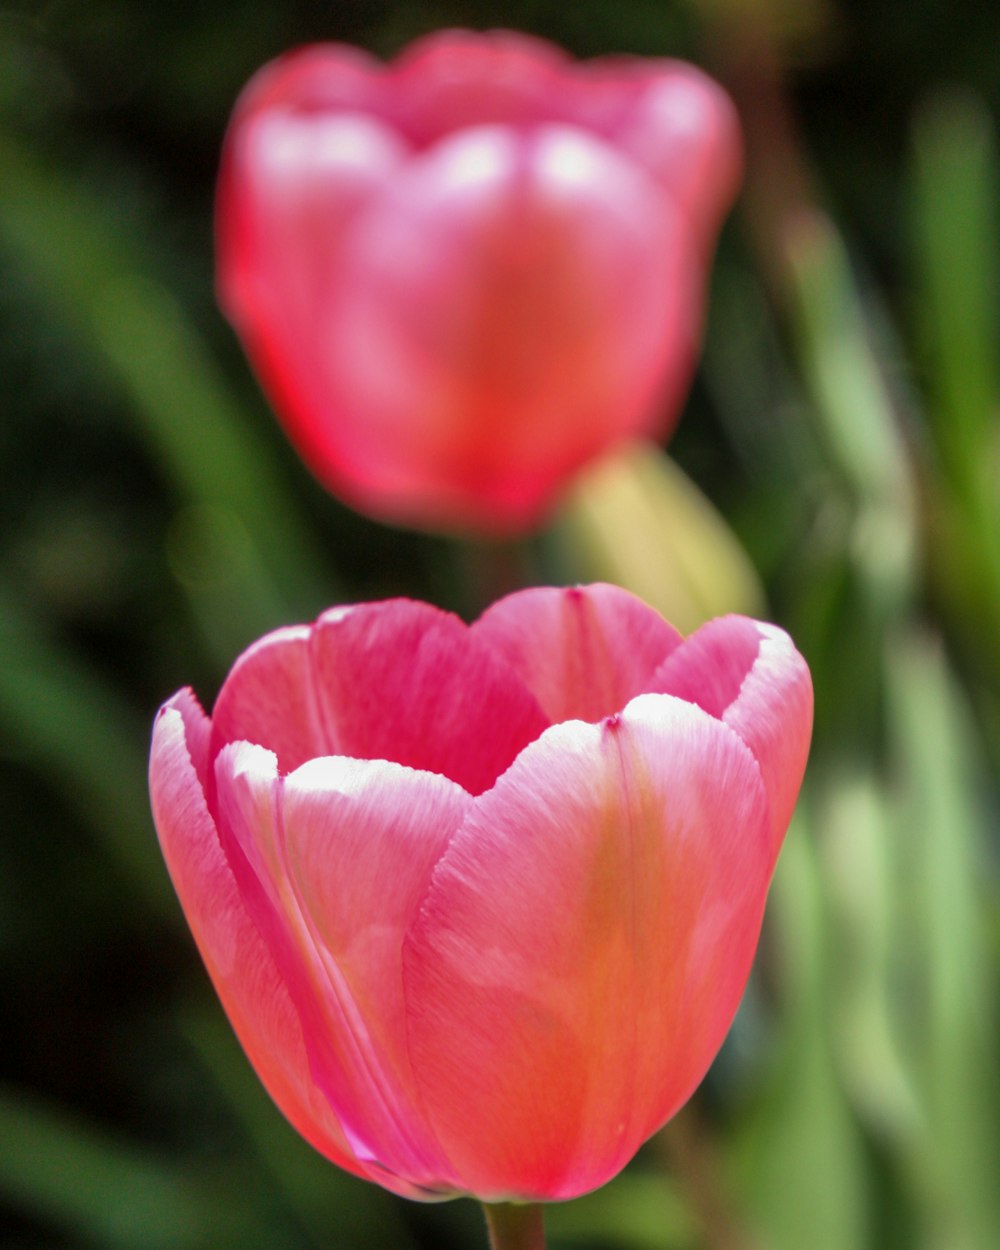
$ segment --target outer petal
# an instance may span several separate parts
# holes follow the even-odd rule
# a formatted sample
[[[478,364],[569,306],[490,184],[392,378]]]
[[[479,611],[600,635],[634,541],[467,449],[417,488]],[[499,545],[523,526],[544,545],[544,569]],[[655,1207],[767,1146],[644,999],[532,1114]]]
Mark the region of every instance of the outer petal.
[[[282,771],[288,772],[315,756],[334,753],[323,718],[313,675],[310,656],[310,626],[292,626],[274,631],[256,642],[237,659],[219,692],[212,714],[212,758],[229,742],[244,741],[267,747],[276,754]],[[208,793],[214,794],[214,774],[208,783]]]
[[[415,601],[397,600],[330,610],[311,627],[278,631],[251,647],[237,662],[220,692],[213,714],[214,747],[242,739],[274,749],[285,772],[316,756],[336,754],[392,761],[444,775],[475,794],[489,787],[526,744],[538,736],[549,723],[531,693],[505,661],[476,639],[457,617]]]
[[[353,61],[314,55],[301,68],[309,71],[307,81],[290,66],[264,71],[264,83],[248,91],[253,103],[239,106],[225,148],[217,202],[218,283],[221,302],[240,335],[263,384],[302,454],[321,475],[328,471],[330,424],[348,416],[339,410],[335,380],[326,373],[332,299],[351,225],[367,204],[395,175],[406,153],[402,139],[376,118],[355,112],[317,112],[307,93],[323,85],[317,71],[328,69],[327,95],[336,98]]]
[[[470,629],[475,636],[505,658],[532,691],[553,723],[571,719],[594,721],[622,709],[629,700],[646,689],[654,671],[683,639],[659,614],[630,593],[610,584],[568,588],[534,588],[510,595],[492,605]]]
[[[224,749],[217,761],[220,819],[264,888],[245,888],[254,917],[286,972],[300,1015],[309,1033],[313,1078],[333,1106],[355,1153],[377,1179],[387,1176],[418,1186],[423,1196],[453,1193],[461,1187],[436,1143],[420,1105],[406,1047],[400,966],[402,937],[423,896],[431,870],[473,800],[463,789],[443,778],[389,763],[332,758],[314,760],[284,779],[278,777],[273,755],[239,742]]]
[[[273,108],[295,108],[308,113],[359,110],[376,113],[384,96],[382,63],[369,54],[351,45],[328,43],[305,46],[273,60],[256,73],[240,96],[235,113],[237,119],[258,114]]]
[[[357,1175],[367,1175],[365,1167],[357,1161],[337,1120],[313,1083],[301,1022],[271,952],[248,913],[208,811],[199,777],[207,768],[208,724],[192,693],[183,690],[159,711],[154,730],[150,766],[150,788],[153,814],[164,856],[197,945],[235,1032],[265,1087],[288,1119],[311,1144],[339,1166]]]
[[[621,715],[596,726],[573,722],[554,727],[528,748],[490,792],[481,796],[435,872],[431,889],[403,953],[413,1063],[441,1142],[471,1190],[484,1197],[566,1198],[600,1185],[623,1166],[644,1139],[684,1102],[707,1069],[736,1011],[756,944],[770,869],[766,800],[755,760],[736,735],[698,708],[667,696],[639,696]]]
[[[390,68],[387,86],[392,93],[399,127],[417,145],[426,146],[459,129],[499,123],[521,126],[561,117],[565,98],[564,84],[569,64],[566,54],[545,40],[509,31],[477,32],[450,30],[431,35],[412,44]]]
[[[340,433],[342,455],[368,505],[403,518],[439,509],[441,524],[491,521],[497,531],[525,524],[539,512],[568,473],[615,439],[662,422],[657,400],[686,383],[699,329],[699,260],[691,253],[689,228],[648,176],[601,141],[575,128],[541,124],[524,135],[503,127],[480,127],[455,134],[413,160],[358,223],[339,293],[342,312],[330,336],[344,408],[365,418]],[[357,464],[373,466],[369,480],[361,483]]]
[[[646,82],[615,131],[614,139],[654,177],[685,213],[704,249],[713,243],[720,219],[732,203],[743,170],[742,142],[736,109],[721,87],[696,67],[679,62],[650,62],[644,74]]]
[[[808,755],[812,728],[813,694],[809,669],[787,634],[778,627],[733,615],[708,622],[669,656],[647,687],[692,701],[731,727],[745,741],[759,762],[770,803],[773,854],[776,858],[796,803]]]

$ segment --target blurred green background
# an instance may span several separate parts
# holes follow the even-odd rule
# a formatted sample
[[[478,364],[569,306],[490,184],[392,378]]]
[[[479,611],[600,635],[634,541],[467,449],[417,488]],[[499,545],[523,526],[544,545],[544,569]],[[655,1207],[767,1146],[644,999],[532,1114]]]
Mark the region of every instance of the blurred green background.
[[[720,243],[702,365],[670,455],[724,516],[727,529],[670,474],[643,486],[649,524],[637,535],[620,496],[588,486],[518,558],[533,581],[630,574],[630,544],[688,629],[706,612],[745,607],[760,594],[733,544],[745,547],[768,598],[762,610],[791,629],[815,674],[818,722],[807,785],[775,879],[759,962],[732,1035],[695,1101],[605,1190],[549,1213],[551,1243],[566,1250],[987,1250],[1000,1244],[998,769],[1000,762],[1000,423],[997,136],[1000,107],[1000,21],[995,6],[964,0],[510,0],[506,3],[129,3],[125,0],[7,0],[0,10],[0,752],[4,790],[0,859],[0,1242],[10,1250],[412,1250],[485,1245],[474,1204],[411,1205],[338,1173],[296,1139],[255,1082],[210,991],[157,852],[144,786],[149,724],[159,702],[189,682],[209,704],[232,658],[267,627],[310,618],[331,602],[411,593],[471,616],[493,591],[496,552],[378,526],[324,495],[286,446],[212,297],[212,187],[222,133],[236,93],[259,64],[298,42],[346,39],[388,56],[414,36],[443,25],[510,26],[547,35],[582,57],[615,51],[686,56],[720,76],[740,105],[749,142],[746,189]]]

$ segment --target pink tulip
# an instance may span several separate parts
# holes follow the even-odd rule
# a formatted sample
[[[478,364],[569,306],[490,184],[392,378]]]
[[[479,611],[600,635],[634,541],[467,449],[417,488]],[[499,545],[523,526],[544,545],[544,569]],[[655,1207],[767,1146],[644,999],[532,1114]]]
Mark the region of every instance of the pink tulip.
[[[422,603],[400,600],[329,610],[316,623],[272,632],[239,657],[207,719],[189,689],[168,700],[155,720],[150,775],[153,812],[169,870],[211,977],[247,1054],[278,1106],[310,1143],[341,1167],[410,1197],[569,1198],[606,1182],[691,1095],[716,1053],[737,1009],[758,939],[767,888],[805,768],[813,697],[806,664],[782,630],[738,616],[715,619],[684,641],[657,613],[624,591],[598,584],[585,589],[531,589],[500,600],[472,626]]]
[[[293,442],[321,482],[363,512],[422,527],[509,533],[536,525],[572,472],[615,441],[642,433],[663,436],[672,425],[692,370],[700,332],[705,274],[717,227],[734,194],[742,161],[735,111],[721,89],[693,66],[666,60],[611,59],[576,65],[548,42],[510,33],[445,32],[418,42],[388,66],[340,44],[306,47],[263,68],[238,101],[225,146],[216,215],[220,298]]]

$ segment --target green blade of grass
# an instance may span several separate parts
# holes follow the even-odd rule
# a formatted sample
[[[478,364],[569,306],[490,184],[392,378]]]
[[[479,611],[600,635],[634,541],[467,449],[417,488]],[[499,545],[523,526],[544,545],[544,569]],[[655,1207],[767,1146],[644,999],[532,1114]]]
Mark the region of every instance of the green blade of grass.
[[[111,209],[87,186],[25,153],[10,134],[0,134],[0,234],[16,263],[23,267],[54,313],[79,336],[81,350],[98,363],[127,402],[125,406],[160,464],[166,467],[183,502],[233,515],[252,549],[242,606],[256,603],[261,622],[274,625],[289,611],[316,612],[332,596],[324,564],[294,499],[272,467],[264,443],[238,409],[214,361],[165,284],[157,280],[135,239],[125,236]]]
[[[966,709],[940,647],[931,639],[908,635],[887,649],[891,741],[900,797],[900,840],[906,847],[905,881],[908,906],[896,936],[903,981],[912,992],[898,1003],[900,1035],[909,1039],[914,1072],[930,1128],[925,1157],[919,1161],[919,1192],[926,1204],[927,1246],[972,1250],[992,1244],[1000,1224],[1000,1193],[996,1187],[995,1163],[1000,1154],[1000,1105],[997,1088],[997,988],[989,957],[989,881],[975,740]]]
[[[768,905],[770,947],[775,955],[780,1003],[774,1067],[732,1137],[734,1178],[745,1210],[752,1215],[762,1243],[772,1250],[841,1250],[868,1245],[869,1198],[861,1136],[837,1074],[826,1010],[830,994],[827,925],[820,868],[800,810],[782,852]]]
[[[927,426],[936,455],[928,457],[925,528],[929,570],[939,600],[953,627],[971,653],[991,667],[994,684],[1000,686],[1000,391],[1000,182],[996,171],[1000,157],[994,124],[983,104],[972,95],[954,92],[933,97],[923,108],[915,128],[912,197],[919,339],[922,347],[923,384],[927,397]]]
[[[857,287],[846,251],[834,225],[817,212],[798,219],[785,240],[798,356],[830,454],[855,497],[857,510],[850,539],[854,563],[866,581],[866,590],[879,615],[886,619],[898,613],[910,597],[915,577],[916,538],[914,496],[907,450],[898,430],[894,405],[872,342],[872,322]]]
[[[177,915],[168,880],[155,847],[146,786],[148,727],[140,723],[118,695],[68,649],[58,646],[39,621],[0,589],[0,697],[0,721],[31,765],[57,784],[72,806],[76,806],[95,830],[107,854],[131,886],[131,896],[169,916]]]
[[[832,223],[818,212],[798,218],[784,240],[793,295],[793,325],[802,372],[809,384],[830,450],[860,498],[906,508],[910,499],[905,450],[897,430],[892,403],[870,340],[870,325],[842,242]]]
[[[898,990],[898,968],[895,962],[900,890],[899,857],[906,852],[896,844],[894,814],[879,777],[861,764],[852,770],[839,769],[825,784],[819,842],[820,865],[830,906],[831,986],[830,1019],[840,1071],[854,1103],[870,1130],[891,1153],[909,1152],[926,1130],[926,1123],[899,1035],[895,1001]]]
[[[914,136],[913,210],[916,264],[919,283],[919,329],[926,360],[926,383],[929,393],[928,415],[934,440],[954,491],[978,508],[987,473],[997,467],[997,418],[1000,413],[1000,293],[1000,193],[997,174],[999,155],[992,121],[984,105],[971,95],[952,93],[932,98],[919,115]]]

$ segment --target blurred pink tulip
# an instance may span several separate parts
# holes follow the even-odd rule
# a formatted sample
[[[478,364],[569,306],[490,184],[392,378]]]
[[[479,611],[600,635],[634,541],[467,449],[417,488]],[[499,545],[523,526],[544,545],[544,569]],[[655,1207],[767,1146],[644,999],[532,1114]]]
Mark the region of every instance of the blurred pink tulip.
[[[306,47],[263,68],[237,103],[225,146],[216,215],[220,299],[293,442],[319,479],[360,511],[420,527],[511,533],[537,524],[573,471],[620,438],[641,433],[664,435],[673,424],[690,377],[700,334],[706,271],[719,222],[733,198],[741,169],[741,146],[734,109],[720,87],[692,66],[667,60],[612,59],[576,64],[547,42],[515,34],[450,31],[417,42],[389,66],[340,44]]]
[[[808,668],[784,632],[742,617],[719,618],[684,640],[655,612],[624,591],[597,584],[584,589],[531,589],[500,600],[471,627],[429,605],[403,600],[330,610],[314,624],[270,633],[238,659],[207,719],[189,689],[168,700],[155,721],[150,774],[153,813],[171,875],[211,977],[248,1056],[280,1109],[313,1145],[341,1167],[410,1197],[568,1198],[607,1182],[693,1093],[729,1029],[750,969],[772,870],[796,799],[811,738],[812,694]]]

